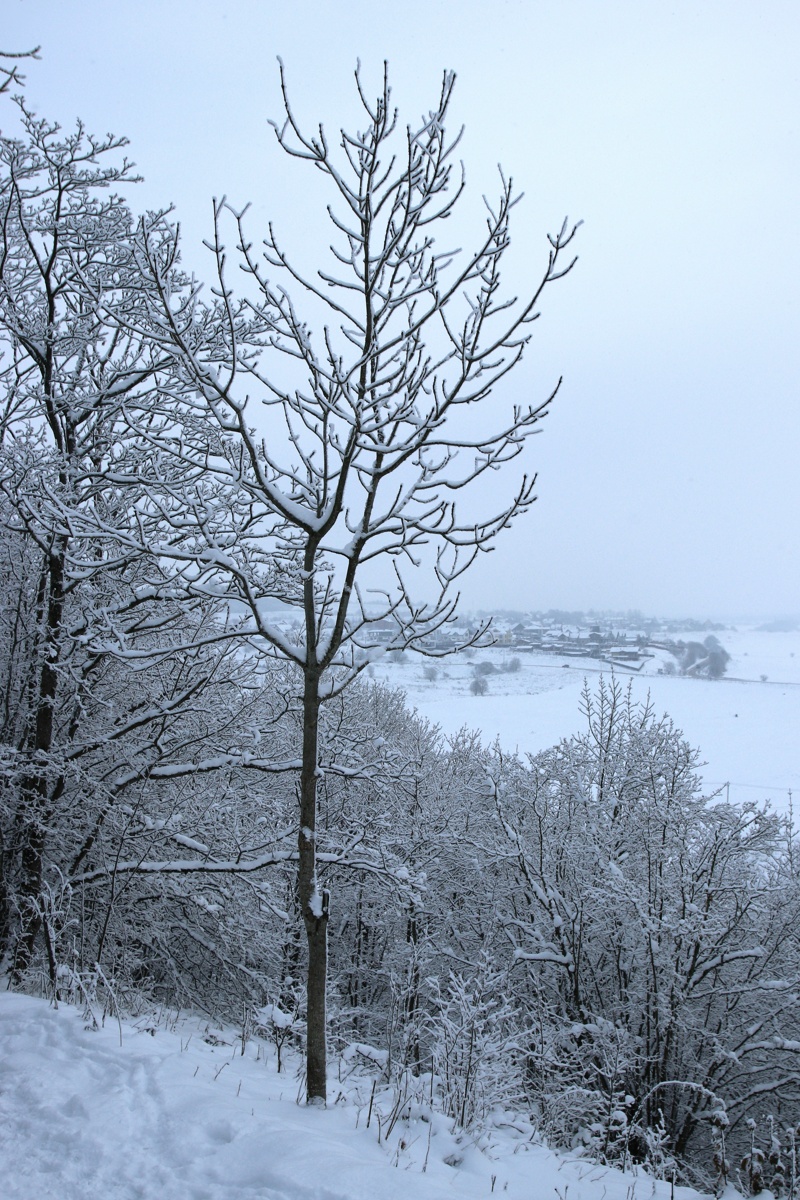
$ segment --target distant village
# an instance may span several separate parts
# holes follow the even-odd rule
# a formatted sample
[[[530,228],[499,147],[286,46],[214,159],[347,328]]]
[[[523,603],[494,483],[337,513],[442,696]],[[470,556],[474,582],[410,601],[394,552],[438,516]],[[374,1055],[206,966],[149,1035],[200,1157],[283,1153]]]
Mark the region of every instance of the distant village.
[[[477,649],[499,648],[516,656],[527,654],[551,654],[561,659],[588,659],[636,673],[648,666],[645,673],[697,675],[718,678],[724,674],[729,656],[715,635],[727,627],[717,622],[692,618],[670,619],[646,617],[639,612],[583,612],[552,609],[544,612],[486,611],[461,615],[426,638],[421,649],[437,654],[455,652],[465,645],[473,631],[491,621],[490,630]],[[398,626],[394,620],[377,618],[361,631],[358,642],[361,648],[396,645]],[[299,627],[293,611],[278,604],[281,614],[277,623],[290,637]]]
[[[722,674],[728,657],[715,635],[723,626],[715,622],[692,619],[670,620],[643,617],[641,613],[587,613],[550,610],[546,612],[520,613],[480,613],[475,617],[460,617],[452,624],[426,639],[426,646],[433,652],[444,652],[462,645],[469,629],[491,617],[491,638],[495,647],[518,653],[552,654],[562,658],[591,659],[631,671],[641,670],[649,659],[659,658],[658,673],[707,673],[709,665],[712,673]],[[374,644],[392,641],[396,626],[388,622],[377,622],[372,632]]]

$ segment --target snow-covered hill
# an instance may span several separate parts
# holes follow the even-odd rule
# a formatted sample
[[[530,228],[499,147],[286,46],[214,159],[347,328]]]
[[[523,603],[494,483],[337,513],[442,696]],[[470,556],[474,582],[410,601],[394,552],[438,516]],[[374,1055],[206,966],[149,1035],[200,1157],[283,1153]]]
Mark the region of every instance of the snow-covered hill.
[[[342,1070],[330,1087],[332,1103],[326,1111],[298,1106],[297,1058],[279,1076],[273,1050],[263,1042],[250,1040],[244,1050],[236,1032],[210,1028],[204,1020],[118,1022],[112,1018],[96,1029],[87,1013],[62,1005],[57,1011],[42,1000],[2,991],[0,1001],[0,1192],[6,1200],[439,1200],[496,1195],[518,1200],[669,1200],[670,1184],[558,1156],[532,1141],[528,1121],[501,1114],[478,1146],[439,1115],[417,1110],[386,1133],[393,1095],[379,1089],[367,1129],[371,1080]],[[697,1193],[676,1187],[676,1200],[691,1200]]]

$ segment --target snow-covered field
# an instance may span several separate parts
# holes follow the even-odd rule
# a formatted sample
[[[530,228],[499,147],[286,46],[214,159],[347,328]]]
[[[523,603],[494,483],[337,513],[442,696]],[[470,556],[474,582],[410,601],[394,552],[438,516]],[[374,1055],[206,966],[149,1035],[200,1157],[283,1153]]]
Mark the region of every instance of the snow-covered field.
[[[145,1019],[93,1028],[85,1011],[0,991],[0,1194],[7,1200],[375,1200],[430,1200],[498,1196],[528,1200],[534,1195],[559,1200],[668,1200],[669,1184],[558,1156],[532,1141],[527,1121],[498,1114],[496,1124],[479,1145],[452,1132],[451,1123],[435,1113],[418,1112],[386,1133],[393,1096],[378,1089],[369,1129],[367,1123],[371,1083],[366,1075],[331,1080],[332,1105],[325,1111],[297,1105],[297,1059],[290,1059],[288,1071],[277,1075],[272,1048],[251,1039],[244,1052],[235,1031],[211,1030],[202,1019],[186,1019],[168,1028]],[[676,1187],[677,1200],[688,1200],[696,1194]],[[384,1133],[378,1142],[379,1113]]]
[[[720,632],[718,637],[731,656],[726,676],[718,682],[658,674],[661,658],[650,659],[642,674],[616,670],[617,677],[627,685],[629,679],[637,701],[650,696],[658,715],[667,712],[691,744],[700,750],[703,780],[708,789],[729,785],[729,797],[738,801],[769,799],[776,809],[787,810],[790,790],[800,796],[800,633],[767,633],[745,629]],[[463,656],[439,662],[436,681],[427,680],[423,672],[430,662],[410,653],[403,664],[383,663],[375,667],[375,676],[404,689],[412,706],[449,734],[465,726],[481,729],[487,742],[498,738],[503,748],[528,753],[544,749],[582,728],[580,697],[585,678],[593,688],[602,669],[596,661],[529,653],[496,647],[476,654],[472,661]],[[499,670],[488,677],[488,695],[475,697],[469,691],[474,663],[491,660]],[[521,663],[518,673],[503,673],[502,666],[515,656]],[[685,640],[697,640],[697,633],[685,634]]]

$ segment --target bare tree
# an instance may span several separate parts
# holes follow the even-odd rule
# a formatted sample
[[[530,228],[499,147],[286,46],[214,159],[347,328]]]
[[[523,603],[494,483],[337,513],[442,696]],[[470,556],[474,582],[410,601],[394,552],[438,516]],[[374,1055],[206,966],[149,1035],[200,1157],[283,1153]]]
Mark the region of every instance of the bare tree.
[[[385,73],[377,102],[370,103],[355,72],[365,127],[330,144],[322,127],[307,135],[292,110],[281,66],[285,120],[274,128],[280,149],[318,172],[333,195],[326,212],[333,228],[332,266],[307,277],[284,249],[271,225],[259,254],[245,232],[244,212],[215,201],[212,250],[217,276],[213,301],[174,287],[174,252],[152,243],[147,260],[162,301],[150,314],[150,332],[180,364],[161,416],[129,414],[150,451],[134,468],[150,482],[147,510],[139,513],[139,530],[150,520],[172,523],[173,538],[157,542],[161,563],[172,558],[176,580],[193,594],[234,600],[246,613],[245,633],[262,652],[286,659],[296,668],[303,720],[299,769],[298,896],[308,942],[307,1090],[309,1103],[324,1104],[326,1095],[326,978],[329,895],[317,875],[318,784],[326,702],[342,691],[378,653],[411,647],[438,654],[427,639],[455,616],[458,578],[534,500],[535,475],[523,474],[491,515],[460,516],[455,499],[518,457],[558,390],[533,406],[512,406],[499,422],[480,406],[520,360],[545,287],[568,273],[575,261],[562,262],[575,231],[566,221],[549,241],[548,261],[533,294],[519,302],[501,292],[501,263],[510,243],[510,215],[519,197],[501,171],[498,201],[486,204],[486,225],[472,253],[441,249],[435,239],[465,189],[455,155],[461,135],[445,134],[455,75],[446,72],[436,107],[415,126],[400,127]],[[241,297],[229,283],[223,229],[232,220],[238,261],[247,279]],[[264,602],[279,600],[300,617],[292,633]],[[435,598],[420,600],[412,586],[422,564]],[[305,317],[291,291],[308,306]]]
[[[0,837],[0,944],[10,939],[16,977],[28,968],[41,927],[41,896],[49,849],[60,815],[70,808],[68,779],[102,748],[109,762],[120,739],[149,727],[153,749],[160,738],[155,661],[169,653],[168,642],[185,643],[186,604],[162,593],[153,562],[85,539],[70,518],[88,510],[115,524],[127,518],[111,478],[113,461],[128,430],[120,407],[135,394],[141,406],[164,362],[158,347],[124,327],[112,314],[123,309],[130,318],[145,285],[134,250],[138,227],[115,190],[135,180],[130,162],[118,155],[126,140],[91,137],[80,124],[71,134],[29,112],[20,101],[21,137],[0,139],[0,528],[4,541],[5,606],[14,611],[13,636],[4,647],[0,669],[4,690],[0,740],[15,765],[4,777],[12,810],[12,844]],[[151,665],[149,697],[138,687],[147,670],[117,688],[117,701],[100,700],[116,645],[140,668]],[[102,790],[98,766],[91,793],[74,811],[89,810]],[[89,735],[90,717],[106,712],[104,733]],[[156,213],[147,225],[152,240],[162,219]],[[11,912],[16,911],[16,932],[12,934]]]

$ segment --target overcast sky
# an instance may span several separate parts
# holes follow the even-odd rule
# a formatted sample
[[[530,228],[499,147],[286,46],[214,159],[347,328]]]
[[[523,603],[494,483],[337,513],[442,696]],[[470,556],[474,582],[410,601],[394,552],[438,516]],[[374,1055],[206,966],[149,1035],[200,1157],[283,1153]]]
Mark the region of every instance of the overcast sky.
[[[217,0],[139,0],[126,6],[99,0],[4,0],[0,49],[19,50],[41,43],[43,60],[28,67],[27,98],[36,111],[69,126],[79,115],[91,131],[125,133],[146,183],[130,196],[136,209],[174,202],[192,265],[204,271],[201,241],[210,229],[211,196],[226,193],[236,204],[252,201],[251,232],[273,215],[287,243],[301,241],[318,217],[305,176],[280,156],[267,121],[281,114],[276,55],[284,59],[297,112],[334,130],[357,115],[352,72],[359,57],[368,91],[376,92],[385,58],[402,120],[413,121],[436,102],[443,68],[458,73],[452,119],[467,126],[462,148],[469,191],[458,239],[468,242],[480,219],[479,196],[495,190],[498,161],[527,195],[516,214],[509,280],[520,291],[543,270],[546,240],[566,216],[582,220],[575,273],[546,295],[525,363],[505,386],[497,403],[537,399],[563,374],[563,391],[530,450],[529,464],[539,471],[538,502],[463,584],[466,604],[478,607],[640,608],[652,614],[736,617],[800,613],[799,193],[800,5],[796,0],[452,0]],[[11,105],[3,105],[2,126],[11,130]]]

